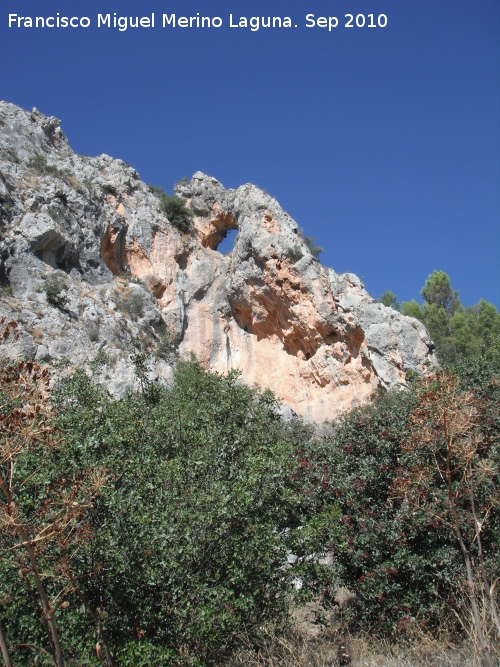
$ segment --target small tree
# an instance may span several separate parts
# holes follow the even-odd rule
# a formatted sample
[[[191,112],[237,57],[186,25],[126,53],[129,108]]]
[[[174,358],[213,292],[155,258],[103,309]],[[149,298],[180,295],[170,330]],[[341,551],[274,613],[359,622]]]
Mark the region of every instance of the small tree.
[[[420,397],[416,408],[409,417],[409,433],[402,443],[403,454],[400,471],[393,484],[394,497],[405,499],[414,510],[425,515],[433,522],[449,529],[459,544],[466,572],[468,596],[479,642],[487,666],[494,665],[479,612],[478,591],[482,590],[490,610],[492,622],[500,638],[500,626],[491,583],[487,570],[483,536],[491,516],[500,506],[500,480],[495,438],[488,437],[482,430],[482,415],[485,410],[474,392],[462,390],[456,378],[444,372],[428,380],[428,388]]]
[[[89,612],[98,620],[82,594],[73,572],[73,560],[81,545],[90,535],[87,517],[93,498],[104,479],[98,467],[90,474],[85,471],[71,477],[55,472],[52,466],[56,450],[61,446],[53,423],[54,413],[49,401],[49,376],[47,370],[32,362],[19,361],[10,363],[3,362],[0,368],[0,490],[4,501],[0,506],[0,561],[2,576],[11,580],[13,570],[18,572],[18,579],[28,595],[16,595],[12,588],[7,596],[15,606],[21,598],[28,599],[40,619],[48,640],[48,652],[29,636],[30,642],[18,643],[17,647],[31,647],[43,653],[49,653],[57,667],[64,666],[63,648],[56,616],[60,610],[69,607],[66,598],[70,593],[76,593]],[[11,664],[8,643],[8,633],[0,628],[0,646],[6,666]],[[1,341],[16,335],[17,323],[2,321]],[[32,629],[21,622],[21,631],[31,633]],[[108,665],[112,665],[112,658],[108,651]],[[108,649],[101,632],[99,637]]]
[[[398,302],[397,297],[392,291],[388,290],[383,293],[379,299],[379,300],[384,306],[393,308],[398,311],[400,310],[400,306]]]
[[[453,315],[461,306],[457,291],[452,289],[450,278],[445,272],[436,270],[429,275],[424,286],[421,291],[421,295],[427,304],[434,304],[439,308],[444,309],[449,315]]]

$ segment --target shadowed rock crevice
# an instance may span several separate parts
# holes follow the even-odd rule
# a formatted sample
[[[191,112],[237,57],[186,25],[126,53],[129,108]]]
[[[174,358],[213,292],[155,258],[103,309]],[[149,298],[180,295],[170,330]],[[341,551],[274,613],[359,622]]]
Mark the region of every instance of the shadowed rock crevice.
[[[176,255],[175,256],[175,260],[180,269],[184,271],[187,267],[188,261],[188,253],[186,252],[182,252]]]
[[[125,270],[125,244],[127,228],[119,219],[112,224],[108,225],[104,234],[101,245],[101,258],[110,271],[115,275],[121,275]]]

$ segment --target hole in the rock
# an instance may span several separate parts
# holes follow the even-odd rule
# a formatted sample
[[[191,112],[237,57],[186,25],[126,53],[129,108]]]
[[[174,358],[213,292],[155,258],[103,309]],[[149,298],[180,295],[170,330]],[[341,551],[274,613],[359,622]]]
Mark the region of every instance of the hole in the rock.
[[[228,254],[232,252],[237,234],[238,230],[234,229],[230,229],[225,231],[225,236],[217,247],[217,251],[223,254]]]

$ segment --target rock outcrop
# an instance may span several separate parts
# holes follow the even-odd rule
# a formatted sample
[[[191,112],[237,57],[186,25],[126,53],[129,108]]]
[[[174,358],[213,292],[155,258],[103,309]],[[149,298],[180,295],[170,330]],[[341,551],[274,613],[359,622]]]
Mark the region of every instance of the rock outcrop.
[[[158,198],[131,167],[106,155],[90,158],[73,153],[57,119],[45,117],[35,109],[30,113],[7,103],[0,103],[0,281],[2,288],[0,315],[20,322],[21,335],[14,345],[4,345],[2,353],[33,358],[45,362],[64,362],[92,368],[113,393],[120,394],[135,383],[131,354],[139,349],[148,353],[151,377],[168,382],[176,353],[186,358],[192,351],[206,367],[223,373],[236,368],[242,371],[243,381],[273,390],[291,410],[319,422],[368,399],[377,389],[404,386],[408,369],[421,373],[435,360],[427,331],[422,324],[374,301],[354,274],[338,274],[316,261],[300,234],[298,226],[274,199],[252,184],[227,191],[218,181],[197,171],[190,182],[180,182],[175,190],[193,212],[191,232],[183,233],[169,223]],[[222,254],[216,249],[229,230],[238,230],[232,253]]]

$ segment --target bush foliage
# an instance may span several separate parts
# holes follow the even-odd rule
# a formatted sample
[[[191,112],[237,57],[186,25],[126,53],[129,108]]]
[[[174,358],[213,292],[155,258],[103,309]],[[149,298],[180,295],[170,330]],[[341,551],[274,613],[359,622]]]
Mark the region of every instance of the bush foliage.
[[[313,257],[317,259],[322,252],[323,252],[323,248],[315,243],[315,239],[312,237],[306,236],[302,239]]]
[[[256,632],[266,619],[275,619],[286,612],[297,578],[311,572],[309,591],[313,591],[330,572],[309,557],[314,544],[319,545],[311,501],[303,501],[296,451],[297,436],[279,418],[274,399],[239,384],[235,374],[224,377],[207,373],[195,362],[179,362],[171,390],[151,385],[116,402],[81,371],[62,384],[55,394],[54,443],[34,457],[38,467],[29,476],[29,463],[34,454],[30,444],[20,450],[20,512],[35,536],[51,529],[39,524],[40,507],[62,507],[75,502],[73,544],[61,535],[36,552],[67,664],[99,664],[93,649],[97,640],[103,654],[107,646],[118,665],[209,664],[233,645],[238,634]],[[17,574],[19,563],[13,552],[0,563],[4,627],[15,660],[29,662],[35,647],[54,655],[53,642],[33,604],[30,568],[20,580]],[[70,489],[79,490],[69,501],[64,494]],[[291,551],[296,565],[288,564]]]
[[[482,355],[457,363],[454,375],[442,373],[424,382],[416,379],[406,391],[380,396],[372,405],[354,410],[331,425],[321,437],[298,419],[283,421],[273,395],[243,386],[234,372],[225,377],[207,372],[195,360],[178,362],[170,388],[148,382],[144,354],[135,358],[142,389],[117,401],[80,370],[51,390],[47,372],[30,362],[2,363],[0,370],[0,540],[0,647],[11,654],[13,664],[83,665],[211,665],[223,660],[243,636],[257,641],[262,624],[285,619],[292,603],[313,598],[325,609],[333,600],[337,586],[347,586],[358,598],[347,619],[351,626],[390,635],[410,635],[417,629],[437,630],[443,623],[459,632],[465,601],[473,605],[472,591],[487,590],[500,574],[497,557],[500,531],[498,438],[500,431],[500,348],[497,341]],[[2,324],[1,339],[17,335],[15,323]],[[491,594],[491,628],[495,625],[494,598]]]
[[[177,195],[169,195],[161,187],[155,186],[149,186],[150,190],[159,198],[161,210],[165,213],[170,223],[180,231],[187,234],[191,229],[193,211],[186,206],[186,201],[181,197]]]
[[[445,623],[458,630],[457,615],[462,617],[467,603],[466,568],[457,529],[458,525],[472,561],[476,586],[482,588],[481,557],[484,563],[486,579],[492,584],[500,574],[497,553],[500,534],[500,464],[497,444],[500,431],[499,344],[483,356],[461,364],[455,377],[445,374],[437,375],[432,384],[417,381],[408,391],[383,396],[369,406],[352,411],[337,422],[315,455],[331,473],[324,491],[339,499],[345,538],[335,548],[340,581],[358,596],[358,607],[351,613],[353,625],[374,630],[379,633],[402,634],[424,628],[432,630]],[[445,482],[448,466],[450,471],[449,488]],[[480,534],[475,530],[480,520]]]
[[[44,285],[44,289],[47,301],[51,305],[59,309],[64,309],[68,302],[68,298],[67,294],[68,288],[63,278],[57,274],[53,274],[47,278]]]

